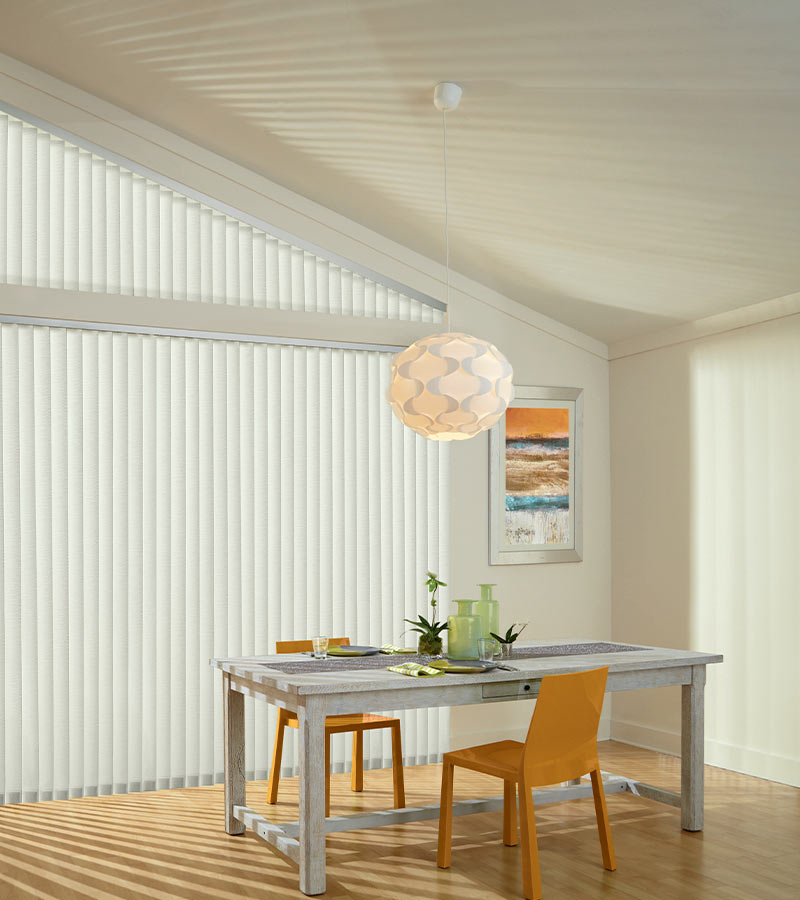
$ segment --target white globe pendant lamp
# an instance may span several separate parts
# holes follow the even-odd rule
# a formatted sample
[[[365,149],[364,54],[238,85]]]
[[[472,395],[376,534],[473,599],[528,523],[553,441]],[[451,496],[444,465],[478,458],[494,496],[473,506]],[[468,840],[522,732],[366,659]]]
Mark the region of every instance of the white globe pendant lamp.
[[[504,355],[492,343],[458,331],[427,335],[392,357],[389,387],[386,396],[394,413],[402,423],[428,439],[443,441],[468,439],[491,427],[500,419],[513,397],[513,370]],[[436,85],[433,104],[442,112],[444,163],[446,298],[449,312],[449,232],[447,182],[447,135],[446,114],[458,106],[463,89],[457,84],[446,82]]]

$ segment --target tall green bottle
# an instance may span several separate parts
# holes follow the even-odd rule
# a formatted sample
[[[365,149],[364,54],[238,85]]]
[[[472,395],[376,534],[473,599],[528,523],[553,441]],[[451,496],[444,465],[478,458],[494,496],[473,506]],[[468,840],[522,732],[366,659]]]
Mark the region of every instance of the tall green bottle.
[[[482,622],[482,637],[490,637],[490,632],[499,633],[499,602],[493,598],[493,588],[496,584],[479,584],[481,595],[480,599],[477,603],[476,612],[480,615]]]

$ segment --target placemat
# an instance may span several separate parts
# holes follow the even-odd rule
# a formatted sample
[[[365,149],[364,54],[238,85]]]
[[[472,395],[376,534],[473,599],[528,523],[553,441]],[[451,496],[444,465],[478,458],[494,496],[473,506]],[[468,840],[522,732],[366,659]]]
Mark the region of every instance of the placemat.
[[[308,659],[299,660],[294,659],[281,662],[261,663],[265,667],[278,670],[287,674],[384,669],[399,662],[414,662],[423,664],[429,661],[429,657],[412,656],[406,655],[400,657],[392,655],[380,654],[366,657],[349,657],[329,658],[320,660]],[[511,659],[502,661],[513,665],[515,660],[564,656],[600,654],[615,652],[623,652],[647,649],[643,647],[606,642],[586,642],[588,643],[551,645],[532,648],[522,648],[515,650]]]

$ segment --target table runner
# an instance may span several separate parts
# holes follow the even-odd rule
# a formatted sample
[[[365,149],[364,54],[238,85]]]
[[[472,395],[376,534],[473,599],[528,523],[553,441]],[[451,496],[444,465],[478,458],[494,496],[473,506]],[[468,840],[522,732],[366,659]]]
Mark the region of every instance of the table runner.
[[[424,664],[430,661],[430,657],[412,656],[406,655],[399,657],[394,655],[378,654],[373,656],[328,658],[323,660],[307,659],[288,659],[284,662],[261,663],[265,667],[278,670],[288,674],[313,673],[335,671],[340,672],[357,670],[384,669],[401,661]],[[513,665],[515,660],[576,655],[585,655],[632,651],[648,649],[644,647],[606,642],[586,642],[588,643],[552,645],[515,649],[512,658],[501,662]]]

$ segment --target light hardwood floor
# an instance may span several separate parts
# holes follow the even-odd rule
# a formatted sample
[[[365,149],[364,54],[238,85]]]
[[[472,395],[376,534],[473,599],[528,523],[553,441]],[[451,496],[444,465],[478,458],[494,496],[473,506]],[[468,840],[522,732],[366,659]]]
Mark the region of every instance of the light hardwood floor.
[[[252,833],[232,838],[223,832],[222,787],[211,787],[0,807],[0,900],[234,900],[238,898],[299,898],[297,869]],[[692,835],[679,830],[679,810],[628,795],[610,796],[608,802],[619,868],[611,874],[602,867],[591,799],[539,807],[537,819],[545,900],[796,900],[800,895],[800,790],[707,766],[706,773],[706,831]],[[435,867],[437,821],[332,835],[328,839],[328,890],[325,896],[339,900],[491,900],[521,897],[519,850],[502,845],[502,812],[457,817],[454,824],[452,868],[445,871]],[[602,768],[677,790],[680,782],[678,759],[608,741],[599,745]],[[350,793],[350,775],[334,775],[332,781],[333,814],[392,806],[392,770],[366,771],[364,794]],[[279,806],[267,807],[265,781],[247,784],[248,806],[282,821],[296,819],[297,780],[283,780]],[[439,765],[405,770],[408,805],[437,802],[440,779]],[[496,780],[460,769],[455,782],[455,799],[498,794],[502,788]]]

